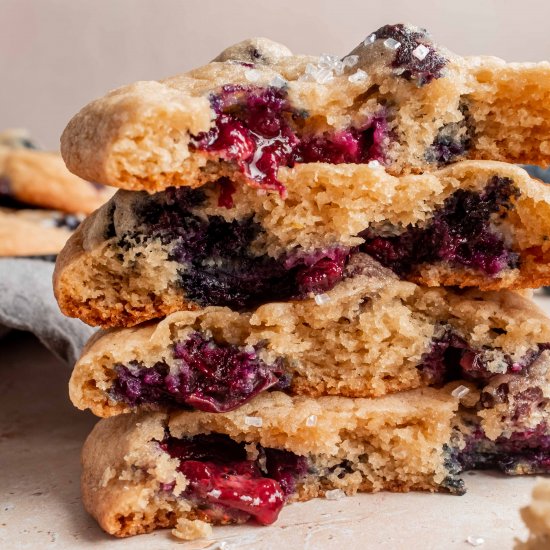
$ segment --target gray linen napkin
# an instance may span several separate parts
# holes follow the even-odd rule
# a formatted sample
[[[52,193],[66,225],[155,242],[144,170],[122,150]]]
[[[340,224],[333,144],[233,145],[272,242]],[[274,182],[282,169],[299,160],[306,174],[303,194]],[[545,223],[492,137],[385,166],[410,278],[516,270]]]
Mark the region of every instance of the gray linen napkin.
[[[36,259],[24,259],[0,258],[0,338],[6,329],[16,329],[32,332],[41,342],[46,347],[71,366],[77,359],[85,343],[95,330],[79,320],[67,318],[60,311],[54,297],[52,286],[53,263]],[[0,360],[2,355],[0,342]]]

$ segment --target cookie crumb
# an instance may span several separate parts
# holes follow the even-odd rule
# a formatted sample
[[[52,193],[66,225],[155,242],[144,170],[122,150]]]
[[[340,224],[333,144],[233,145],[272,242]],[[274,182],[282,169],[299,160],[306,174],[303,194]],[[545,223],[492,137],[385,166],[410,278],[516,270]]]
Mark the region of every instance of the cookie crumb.
[[[202,538],[208,538],[212,536],[212,526],[209,524],[201,520],[189,520],[186,518],[179,518],[175,527],[171,532],[174,537],[184,540],[194,540]]]

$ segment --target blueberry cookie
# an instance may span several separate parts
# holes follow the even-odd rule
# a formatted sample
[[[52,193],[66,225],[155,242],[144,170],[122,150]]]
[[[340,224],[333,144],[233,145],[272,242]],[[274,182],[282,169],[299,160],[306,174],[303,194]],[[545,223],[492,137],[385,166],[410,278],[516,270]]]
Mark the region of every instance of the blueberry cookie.
[[[346,277],[331,291],[308,300],[263,305],[253,312],[240,314],[227,308],[211,307],[200,310],[173,313],[162,321],[133,328],[112,330],[97,336],[91,341],[73,370],[69,387],[72,404],[104,417],[143,409],[192,408],[209,412],[226,412],[238,408],[261,392],[280,390],[293,394],[369,397],[462,379],[482,388],[499,375],[509,373],[527,377],[532,366],[550,346],[550,322],[532,302],[510,291],[483,293],[479,291],[458,292],[441,288],[431,289],[400,280],[390,271],[363,255],[356,255],[346,269]]]
[[[9,131],[0,134],[0,206],[27,208],[37,207],[62,211],[69,213],[89,214],[106,202],[113,195],[114,190],[107,187],[80,179],[69,172],[59,154],[39,151],[24,131]]]
[[[393,173],[426,171],[465,158],[500,160],[518,163],[548,165],[550,161],[550,63],[510,64],[493,57],[462,58],[435,44],[423,29],[401,24],[387,25],[368,35],[351,53],[341,58],[330,55],[314,56],[294,55],[284,46],[265,39],[246,40],[227,49],[206,66],[165,80],[140,82],[115,90],[85,107],[71,120],[62,137],[62,154],[70,170],[81,177],[130,190],[158,191],[173,186],[196,186],[228,176],[233,181],[285,192],[279,169],[305,163],[338,164],[380,163]]]
[[[477,408],[485,413],[484,397],[460,384],[437,390],[428,388],[372,399],[336,397],[291,397],[278,391],[260,395],[237,410],[222,414],[195,412],[156,413],[121,415],[99,421],[86,441],[83,452],[82,492],[85,507],[108,533],[121,537],[144,533],[161,527],[175,527],[186,537],[200,536],[207,531],[205,523],[243,523],[253,518],[261,524],[272,524],[285,503],[323,496],[332,499],[362,491],[440,490],[458,494],[464,493],[464,483],[458,474],[463,470],[496,466],[513,474],[550,471],[548,435],[526,428],[517,413],[523,401],[516,402],[511,394],[504,395],[505,381],[499,384],[501,398],[510,402],[500,428],[490,435],[484,434]],[[536,409],[544,399],[539,397],[529,401]]]
[[[428,389],[373,400],[330,397],[315,399],[288,396],[279,392],[260,396],[236,411],[222,415],[199,412],[166,414],[122,415],[100,421],[87,439],[83,451],[82,491],[84,506],[108,533],[118,536],[128,536],[175,525],[181,519],[217,524],[243,523],[252,518],[262,524],[273,524],[285,502],[324,496],[333,498],[360,491],[393,491],[453,489],[459,481],[447,465],[449,454],[444,448],[451,438],[451,424],[458,402],[447,393]]]
[[[55,278],[56,295],[63,313],[103,327],[129,326],[179,310],[210,306],[225,306],[242,311],[273,301],[299,299],[330,290],[344,275],[345,267],[357,254],[367,253],[404,279],[431,286],[447,285],[474,286],[485,290],[534,287],[550,282],[550,189],[517,166],[488,161],[463,161],[428,174],[392,177],[382,167],[308,164],[280,170],[288,196],[236,184],[226,177],[197,189],[173,187],[158,193],[120,191],[82,225],[59,257]]]
[[[82,219],[82,216],[55,211],[36,209],[13,209],[0,207],[0,257],[12,256],[19,257],[40,257],[47,260],[54,261],[56,256],[65,244]]]

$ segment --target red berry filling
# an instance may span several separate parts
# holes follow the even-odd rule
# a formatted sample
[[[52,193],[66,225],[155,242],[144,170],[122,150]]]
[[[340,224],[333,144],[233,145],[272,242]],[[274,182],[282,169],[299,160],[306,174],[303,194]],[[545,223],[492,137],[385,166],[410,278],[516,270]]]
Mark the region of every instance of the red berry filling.
[[[225,435],[214,433],[179,439],[168,436],[160,444],[161,448],[173,458],[177,458],[180,462],[178,470],[185,475],[189,483],[183,496],[195,503],[202,514],[208,519],[222,523],[246,521],[253,516],[259,523],[266,525],[275,521],[288,496],[295,491],[296,482],[307,473],[307,462],[305,458],[287,451],[258,447],[258,459],[252,460],[248,459],[244,444],[236,442]]]
[[[133,406],[148,404],[167,406],[187,407],[209,412],[225,412],[235,409],[263,391],[270,389],[284,389],[288,386],[289,380],[284,371],[282,358],[271,365],[266,363],[258,357],[258,347],[248,349],[228,344],[219,344],[196,331],[184,341],[175,344],[173,353],[177,363],[177,369],[171,369],[164,361],[147,368],[137,363],[128,366],[118,365],[115,368],[116,377],[110,391],[110,397]]]
[[[517,196],[518,191],[509,178],[494,176],[482,193],[464,190],[459,190],[449,197],[425,227],[409,227],[401,235],[388,237],[378,236],[369,230],[362,233],[365,242],[360,249],[402,276],[410,274],[418,266],[424,263],[447,262],[454,265],[477,269],[488,275],[495,275],[505,269],[518,267],[518,255],[509,249],[501,236],[494,232],[490,225],[492,215],[500,212],[503,218],[507,209],[512,209],[512,199]]]
[[[277,178],[278,169],[282,166],[292,167],[296,163],[306,162],[347,163],[363,163],[373,160],[384,161],[384,147],[388,138],[387,123],[382,115],[365,122],[360,128],[350,128],[332,133],[327,132],[317,135],[307,135],[300,128],[308,114],[294,110],[288,100],[286,90],[273,87],[234,86],[228,85],[223,87],[220,93],[211,97],[211,105],[216,114],[215,124],[212,129],[193,137],[193,145],[199,150],[216,153],[224,160],[235,162],[244,175],[256,186],[284,192],[284,188]]]

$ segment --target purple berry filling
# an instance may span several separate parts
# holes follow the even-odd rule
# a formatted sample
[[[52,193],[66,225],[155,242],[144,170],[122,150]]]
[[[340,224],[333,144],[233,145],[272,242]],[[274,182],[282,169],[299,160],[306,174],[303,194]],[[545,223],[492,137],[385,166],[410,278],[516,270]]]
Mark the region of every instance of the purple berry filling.
[[[493,176],[482,193],[464,190],[458,190],[449,197],[425,227],[409,227],[401,235],[389,237],[378,236],[369,230],[360,234],[366,242],[359,248],[401,276],[409,275],[418,266],[424,263],[444,262],[469,268],[477,269],[488,275],[495,275],[505,269],[517,267],[519,259],[517,254],[509,249],[501,236],[494,232],[490,225],[491,215],[501,212],[501,217],[506,216],[506,210],[512,208],[512,199],[518,196],[518,191],[509,178]]]
[[[38,260],[50,262],[55,262],[57,258],[58,257],[55,254],[51,255],[42,255],[20,256],[11,257],[14,258],[21,259]]]
[[[462,470],[497,468],[508,475],[527,474],[550,474],[550,437],[546,424],[541,423],[534,429],[522,432],[514,432],[508,437],[499,437],[495,442],[488,439],[481,428],[475,428],[467,439],[465,448],[456,452],[456,459]]]
[[[188,298],[202,306],[225,305],[237,310],[250,309],[267,302],[299,298],[328,291],[344,277],[344,272],[351,255],[358,251],[340,248],[320,250],[306,255],[295,252],[277,258],[253,253],[253,245],[263,230],[253,217],[229,221],[220,216],[200,216],[192,211],[205,201],[204,191],[184,188],[171,188],[159,194],[136,210],[137,217],[147,228],[150,236],[161,239],[164,244],[172,244],[171,259],[182,264],[179,281]],[[482,193],[460,190],[449,197],[425,227],[409,227],[401,235],[388,237],[379,236],[369,229],[360,234],[366,242],[358,248],[401,276],[408,276],[419,264],[445,261],[455,265],[478,269],[490,276],[518,265],[518,255],[507,248],[502,238],[490,228],[491,215],[501,211],[503,217],[517,191],[510,179],[494,176]],[[219,183],[213,184],[219,187],[218,205],[230,208],[233,202],[234,183],[223,177]],[[142,239],[140,234],[120,238],[119,245],[124,249],[132,247],[132,239]]]
[[[258,347],[247,349],[228,344],[218,344],[212,339],[207,339],[202,333],[194,332],[184,341],[175,344],[173,353],[178,368],[171,371],[166,362],[159,362],[151,367],[144,367],[136,362],[130,366],[117,365],[115,369],[116,377],[109,393],[113,399],[135,406],[145,404],[191,408],[209,412],[225,412],[235,409],[261,392],[270,389],[287,389],[290,379],[285,375],[282,358],[271,364],[266,363],[258,357]]]
[[[391,66],[396,69],[395,73],[406,80],[414,80],[419,87],[423,86],[442,76],[442,72],[447,63],[447,59],[442,56],[435,48],[430,38],[425,30],[414,30],[401,24],[395,25],[385,25],[375,32],[376,39],[392,39],[398,42],[399,46],[395,51],[395,57]]]
[[[28,208],[29,205],[18,200],[14,197],[13,192],[11,179],[4,175],[0,175],[0,207],[4,207],[14,209],[19,209]]]
[[[308,114],[295,110],[289,103],[286,90],[273,87],[264,88],[248,86],[225,85],[219,94],[211,97],[211,105],[216,114],[215,124],[212,129],[193,137],[193,145],[198,150],[216,153],[225,160],[235,162],[244,175],[257,186],[278,191],[284,194],[284,188],[277,178],[279,166],[293,167],[295,163],[315,162],[337,163],[363,163],[373,160],[384,161],[384,145],[388,137],[388,130],[385,117],[377,116],[367,121],[359,128],[352,127],[338,132],[307,135],[298,129]]]
[[[55,218],[55,226],[61,228],[65,228],[74,231],[80,225],[81,221],[78,216],[70,214],[66,214]]]
[[[485,382],[496,375],[494,371],[489,370],[489,360],[494,364],[495,358],[494,353],[498,349],[474,349],[469,346],[466,341],[456,335],[452,330],[448,329],[444,332],[443,336],[432,342],[430,350],[422,356],[419,368],[425,381],[431,385],[440,385],[453,380],[467,380],[473,382]],[[530,350],[519,360],[515,361],[508,355],[503,353],[501,358],[502,364],[498,374],[523,374],[545,350],[550,349],[550,344],[540,344],[534,349]]]
[[[295,255],[277,259],[264,255],[255,255],[252,251],[252,244],[259,236],[261,228],[251,217],[241,220],[227,221],[220,216],[199,217],[190,210],[204,201],[204,195],[201,191],[183,188],[173,189],[157,194],[157,201],[148,199],[146,207],[137,210],[136,215],[148,228],[151,236],[160,238],[164,244],[173,243],[171,258],[184,266],[180,273],[180,283],[188,298],[202,306],[223,305],[239,310],[255,307],[263,303],[304,296],[311,292],[317,293],[329,291],[343,276],[344,268],[349,256],[348,250],[335,248],[308,255]],[[218,200],[222,206],[227,206],[232,199],[230,183],[224,180]],[[123,236],[118,245],[124,249],[132,247],[132,241]],[[131,236],[135,239],[141,236]]]
[[[248,459],[245,444],[236,442],[224,434],[211,433],[207,435],[200,435],[179,439],[168,436],[160,443],[160,447],[172,457],[180,461],[178,470],[187,477],[189,484],[182,496],[194,502],[204,517],[224,524],[231,521],[244,522],[253,517],[260,523],[266,525],[275,521],[288,496],[294,493],[297,481],[305,476],[308,471],[307,459],[287,451],[258,447],[258,459],[252,460]]]

